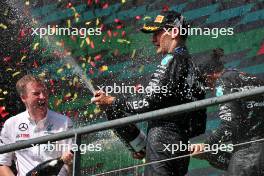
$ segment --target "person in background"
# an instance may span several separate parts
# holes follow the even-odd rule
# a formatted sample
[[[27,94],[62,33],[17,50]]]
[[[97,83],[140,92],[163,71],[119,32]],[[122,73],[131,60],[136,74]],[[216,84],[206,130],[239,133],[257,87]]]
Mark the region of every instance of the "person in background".
[[[9,118],[4,125],[1,132],[1,145],[10,144],[46,135],[65,131],[72,128],[72,122],[69,118],[48,109],[48,103],[49,97],[46,85],[37,77],[30,75],[26,75],[17,81],[16,87],[17,91],[26,107],[26,111]],[[44,144],[8,153],[0,154],[0,176],[10,176],[14,175],[10,168],[13,159],[16,162],[17,176],[25,176],[28,171],[29,171],[39,164],[47,160],[62,156],[65,163],[70,163],[74,155],[69,150],[71,148],[60,151],[54,150],[55,146],[61,143],[71,145],[71,140],[64,140],[50,145]],[[60,171],[59,176],[66,176],[70,172],[66,164]]]
[[[234,145],[234,149],[232,153],[231,158],[227,157],[219,157],[219,161],[223,164],[228,163],[227,174],[229,176],[264,176],[264,120],[263,116],[264,112],[264,95],[259,96],[259,95],[244,99],[237,99],[237,100],[219,105],[219,117],[221,122],[218,128],[201,144],[193,144],[191,148],[194,157],[202,158],[206,158],[207,153],[199,154],[205,150],[205,144],[213,145],[214,144],[220,144],[230,142]],[[220,96],[252,89],[253,88],[263,86],[264,82],[255,76],[233,69],[224,69],[223,63],[220,59],[223,54],[223,49],[215,49],[212,57],[202,63],[201,71],[205,77],[207,84],[215,94],[216,96]]]

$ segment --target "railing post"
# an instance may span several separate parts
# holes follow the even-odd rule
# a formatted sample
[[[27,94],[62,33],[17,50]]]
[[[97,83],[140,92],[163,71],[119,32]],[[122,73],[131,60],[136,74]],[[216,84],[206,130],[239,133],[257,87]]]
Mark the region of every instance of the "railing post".
[[[74,152],[73,167],[73,176],[79,176],[81,175],[80,171],[81,167],[80,168],[81,162],[81,155],[80,150],[78,150]],[[74,142],[76,145],[77,143],[78,149],[81,144],[81,134],[79,135],[76,133],[75,132]]]

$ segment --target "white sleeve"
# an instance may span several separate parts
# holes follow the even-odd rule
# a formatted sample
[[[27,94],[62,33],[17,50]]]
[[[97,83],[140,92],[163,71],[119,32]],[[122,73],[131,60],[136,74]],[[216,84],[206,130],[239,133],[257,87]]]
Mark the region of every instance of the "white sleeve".
[[[6,124],[8,123],[5,123],[2,129],[0,139],[0,146],[3,145],[13,143],[12,139],[11,141],[11,137],[12,133],[7,130],[11,130],[11,128]],[[15,155],[14,154],[16,153],[12,152],[10,152],[8,153],[0,154],[0,164],[3,165],[7,166],[11,166],[12,162],[12,159],[13,161]]]

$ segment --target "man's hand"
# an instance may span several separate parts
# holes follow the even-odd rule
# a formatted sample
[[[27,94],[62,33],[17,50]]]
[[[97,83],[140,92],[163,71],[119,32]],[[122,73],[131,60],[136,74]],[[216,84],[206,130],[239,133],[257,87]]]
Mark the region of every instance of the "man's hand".
[[[107,106],[112,104],[115,99],[115,97],[110,96],[106,95],[106,93],[101,90],[97,91],[95,91],[94,96],[91,100],[91,102],[97,104],[95,105],[103,106]]]
[[[138,152],[134,152],[132,153],[132,157],[135,159],[141,160],[145,157],[146,153],[142,151]]]
[[[0,176],[14,176],[14,174],[11,169],[7,166],[1,165],[0,168]]]
[[[61,157],[64,163],[68,165],[72,164],[73,157],[74,155],[70,152],[67,152],[63,153],[62,157]]]
[[[205,145],[203,144],[192,144],[190,149],[191,151],[191,153],[192,157],[200,159],[203,159],[203,155],[202,154],[204,151]]]

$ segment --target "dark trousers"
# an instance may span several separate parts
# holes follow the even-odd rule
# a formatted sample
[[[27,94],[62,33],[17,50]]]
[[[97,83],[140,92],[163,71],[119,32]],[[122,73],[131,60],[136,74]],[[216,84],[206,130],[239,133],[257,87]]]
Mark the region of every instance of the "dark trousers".
[[[153,126],[149,125],[148,134],[148,139],[146,149],[146,161],[149,162],[162,160],[171,158],[183,155],[189,154],[188,150],[182,151],[177,150],[172,153],[172,151],[165,150],[166,147],[163,145],[172,144],[179,144],[181,140],[182,144],[188,144],[188,138],[184,131],[180,129],[175,125],[171,125],[165,126],[167,125]],[[188,168],[190,157],[183,157],[185,158],[176,159],[157,163],[146,166],[145,171],[145,176],[184,176],[188,172]]]

